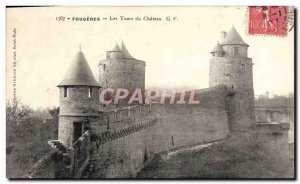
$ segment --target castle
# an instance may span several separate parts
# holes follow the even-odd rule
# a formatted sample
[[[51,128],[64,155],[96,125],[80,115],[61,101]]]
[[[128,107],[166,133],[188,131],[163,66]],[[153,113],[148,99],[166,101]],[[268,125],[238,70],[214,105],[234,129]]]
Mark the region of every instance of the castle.
[[[122,42],[121,47],[117,44],[111,51],[107,51],[106,59],[99,62],[99,84],[96,80],[81,49],[77,53],[67,73],[62,81],[58,86],[60,95],[59,127],[58,140],[52,140],[48,143],[55,149],[41,163],[36,165],[30,172],[30,177],[54,178],[78,178],[82,177],[101,178],[124,178],[133,177],[150,161],[154,154],[165,152],[182,147],[224,140],[229,135],[235,133],[249,135],[253,133],[262,141],[266,141],[265,135],[273,132],[285,134],[289,127],[284,124],[258,126],[255,120],[252,59],[248,57],[247,53],[249,45],[245,43],[234,27],[227,32],[221,32],[221,38],[211,52],[209,71],[209,88],[197,90],[196,97],[201,104],[191,105],[143,104],[110,108],[101,105],[99,101],[99,91],[108,88],[145,89],[145,62],[134,58]]]

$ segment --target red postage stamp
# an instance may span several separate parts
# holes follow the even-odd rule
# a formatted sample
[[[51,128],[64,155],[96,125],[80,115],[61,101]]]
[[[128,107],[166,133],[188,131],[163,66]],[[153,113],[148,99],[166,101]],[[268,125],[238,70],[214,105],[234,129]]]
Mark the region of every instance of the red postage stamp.
[[[289,16],[289,7],[287,6],[251,6],[253,7],[249,7],[248,32],[251,35],[270,35],[281,36],[285,36],[289,30],[288,26]]]

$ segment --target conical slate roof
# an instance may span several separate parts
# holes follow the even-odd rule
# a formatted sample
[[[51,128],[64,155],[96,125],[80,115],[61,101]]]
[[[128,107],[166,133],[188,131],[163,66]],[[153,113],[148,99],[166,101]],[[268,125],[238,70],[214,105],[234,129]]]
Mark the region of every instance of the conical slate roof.
[[[128,59],[126,58],[130,59],[134,59],[130,54],[127,49],[124,43],[123,42],[122,40],[121,45],[121,50],[122,50],[124,54],[123,53],[124,58],[125,58]]]
[[[117,43],[116,44],[112,50],[110,51],[118,52],[122,52],[122,51]]]
[[[211,52],[211,53],[218,52],[224,52],[223,48],[222,47],[218,42],[217,44]]]
[[[63,86],[99,86],[98,82],[95,79],[87,61],[83,53],[80,48],[72,62],[63,80],[58,86],[58,87]]]
[[[239,34],[236,30],[234,26],[232,26],[232,27],[228,32],[224,40],[221,44],[224,45],[249,45],[245,43]]]

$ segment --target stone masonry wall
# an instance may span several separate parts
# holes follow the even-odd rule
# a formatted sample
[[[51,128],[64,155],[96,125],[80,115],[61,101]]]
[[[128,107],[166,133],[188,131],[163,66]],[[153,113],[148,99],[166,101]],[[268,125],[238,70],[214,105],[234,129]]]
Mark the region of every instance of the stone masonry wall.
[[[223,84],[227,85],[228,89],[232,90],[235,94],[228,98],[227,103],[228,104],[227,109],[232,109],[229,112],[230,130],[233,131],[245,132],[253,127],[255,122],[254,100],[253,79],[252,66],[252,62],[251,58],[238,56],[234,57],[224,57],[212,58],[210,61],[210,70],[209,83],[210,87]]]
[[[225,108],[225,99],[227,94],[226,87],[222,85],[211,88],[198,90],[195,95],[195,99],[199,100],[201,104],[193,105],[168,105],[160,106],[154,110],[158,114],[160,121],[156,127],[154,144],[156,153],[167,151],[180,147],[216,141],[225,138],[229,132],[229,127],[227,114]]]
[[[134,89],[138,88],[143,89],[145,88],[145,62],[143,61],[132,59],[108,59],[100,61],[99,70],[99,81],[100,85],[104,88],[119,88]]]
[[[91,96],[89,96],[89,87],[85,86],[69,86],[67,89],[67,95],[65,98],[64,92],[64,88],[60,86],[60,92],[59,127],[58,138],[68,149],[74,142],[74,136],[73,123],[83,123],[85,128],[89,124],[99,120],[99,88],[95,87],[91,87]]]
[[[209,142],[213,142],[225,138],[229,132],[227,116],[225,109],[225,102],[226,90],[225,86],[218,86],[216,87],[197,91],[195,98],[200,100],[200,104],[194,105],[162,105],[156,104],[133,107],[107,111],[103,111],[103,122],[98,125],[92,124],[91,132],[98,132],[92,136],[91,145],[91,163],[93,170],[91,177],[98,178],[124,178],[133,177],[150,161],[154,154],[166,151],[180,147]],[[101,127],[102,132],[96,130]]]

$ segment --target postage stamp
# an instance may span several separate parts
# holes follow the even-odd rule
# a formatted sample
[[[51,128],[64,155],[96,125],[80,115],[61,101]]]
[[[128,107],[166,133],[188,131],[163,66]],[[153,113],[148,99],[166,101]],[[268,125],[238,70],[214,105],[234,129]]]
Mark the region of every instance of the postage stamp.
[[[248,8],[249,12],[248,27],[248,33],[251,35],[264,35],[285,36],[292,29],[294,24],[293,15],[294,15],[293,10],[289,9],[292,7],[284,6],[252,6]]]

